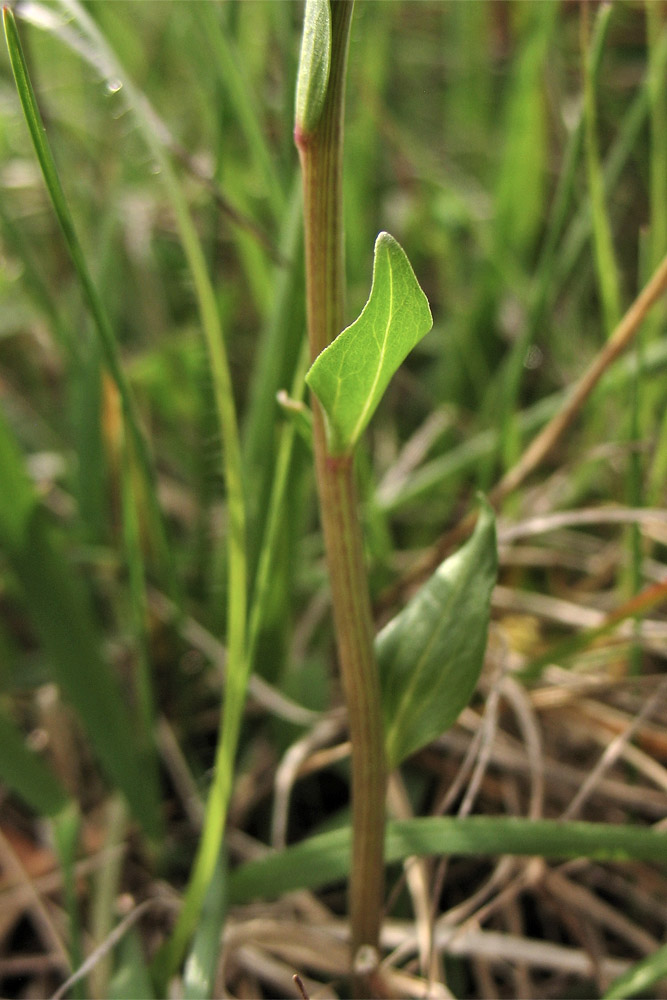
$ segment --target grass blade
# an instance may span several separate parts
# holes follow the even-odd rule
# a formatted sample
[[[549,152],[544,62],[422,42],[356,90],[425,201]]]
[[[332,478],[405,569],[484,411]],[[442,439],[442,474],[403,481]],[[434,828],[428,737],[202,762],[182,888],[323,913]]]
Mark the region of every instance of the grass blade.
[[[4,711],[0,711],[0,779],[5,786],[18,794],[29,807],[40,815],[55,816],[68,804],[68,795],[55,775],[36,753],[30,750],[26,745],[22,734],[12,720]]]
[[[54,821],[54,840],[58,853],[62,870],[65,905],[69,923],[69,949],[71,964],[74,969],[80,968],[84,958],[83,938],[76,873],[76,860],[80,837],[81,817],[77,807],[73,805],[61,813]],[[81,980],[73,986],[73,1000],[86,1000],[86,994]]]
[[[636,964],[626,973],[614,981],[604,994],[603,1000],[622,1000],[642,994],[646,994],[658,981],[667,977],[667,944],[657,951]]]
[[[611,226],[605,203],[604,180],[598,145],[596,101],[594,89],[594,72],[591,63],[592,50],[589,43],[589,10],[586,4],[580,9],[582,58],[584,70],[584,114],[586,162],[592,213],[593,239],[598,287],[604,313],[606,333],[610,334],[618,322],[621,312],[621,298],[618,271],[611,232]],[[607,24],[613,9],[611,5],[604,5],[599,8],[598,17]]]
[[[199,12],[209,45],[214,53],[216,67],[226,91],[232,108],[238,119],[247,142],[252,164],[257,165],[262,175],[262,186],[275,221],[281,221],[286,205],[286,200],[277,171],[275,156],[266,141],[257,111],[262,105],[253,93],[251,84],[245,73],[240,56],[230,39],[229,32],[221,23],[219,8],[212,4],[204,4]]]
[[[72,573],[61,539],[50,525],[29,481],[20,454],[3,417],[0,412],[0,458],[3,474],[3,489],[0,495],[0,542],[23,593],[24,602],[49,660],[56,681],[81,718],[105,771],[124,793],[134,813],[149,834],[156,836],[160,828],[157,783],[147,780],[146,764],[135,739],[135,725],[122,697],[115,678],[100,652],[97,630],[87,596],[78,579]]]
[[[159,168],[173,208],[183,248],[192,277],[209,358],[215,403],[223,447],[223,469],[226,486],[229,519],[228,548],[228,601],[227,622],[228,667],[220,741],[216,753],[213,784],[210,791],[204,828],[183,907],[172,939],[156,956],[154,967],[159,978],[166,978],[179,964],[197,921],[218,857],[233,779],[233,769],[245,698],[249,669],[246,647],[247,572],[246,567],[246,518],[240,447],[232,384],[219,312],[200,240],[187,203],[155,126],[148,104],[129,82],[127,75],[84,8],[73,0],[63,0],[62,7],[71,16],[98,57],[98,63],[110,77],[122,80],[126,94],[139,123],[142,135]]]
[[[60,226],[85,299],[93,319],[108,370],[116,385],[120,396],[124,417],[135,443],[137,456],[148,485],[147,495],[156,529],[156,537],[160,540],[162,559],[169,578],[170,592],[174,592],[174,580],[166,537],[155,489],[155,480],[152,463],[145,437],[141,429],[129,387],[122,368],[112,328],[105,308],[90,274],[85,253],[79,239],[47,137],[27,68],[13,14],[6,6],[3,10],[3,19],[10,60],[22,108],[51,202]]]
[[[184,969],[183,978],[183,1000],[204,1000],[213,995],[221,935],[226,915],[227,903],[226,895],[227,875],[227,861],[225,852],[221,852],[202,910],[201,916]]]
[[[51,664],[55,678],[68,699],[76,709],[107,773],[124,793],[135,815],[150,835],[157,836],[160,828],[158,787],[150,778],[153,768],[148,768],[137,747],[136,728],[114,677],[100,653],[95,627],[85,591],[71,571],[59,540],[49,528],[42,511],[38,509],[30,520],[25,545],[11,551],[9,559],[23,590],[25,602]]]
[[[579,822],[537,821],[515,818],[494,818],[483,816],[463,819],[459,817],[431,817],[388,823],[385,851],[385,863],[399,862],[412,855],[538,855],[550,859],[583,857],[612,861],[638,860],[664,863],[667,853],[667,833],[639,827]],[[305,888],[315,889],[346,878],[349,867],[350,829],[345,828],[310,838],[284,851],[242,865],[230,876],[230,904],[239,904],[258,898],[275,898],[283,893]]]

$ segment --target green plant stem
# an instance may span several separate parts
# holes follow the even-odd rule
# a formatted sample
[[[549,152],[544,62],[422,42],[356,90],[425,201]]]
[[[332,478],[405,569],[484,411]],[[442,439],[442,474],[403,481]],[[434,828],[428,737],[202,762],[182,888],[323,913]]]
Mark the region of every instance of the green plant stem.
[[[384,890],[383,846],[385,818],[386,769],[378,672],[373,647],[373,628],[352,455],[334,458],[327,451],[324,419],[317,400],[313,398],[315,463],[331,590],[339,662],[348,709],[352,754],[352,809],[353,843],[349,891],[353,962],[363,945],[377,950]],[[344,290],[342,193],[343,116],[346,60],[353,0],[342,0],[331,5],[332,37],[330,74],[325,102],[319,122],[310,134],[294,131],[303,173],[307,311],[311,356],[313,361],[343,328]],[[370,989],[362,975],[356,985],[358,993]]]
[[[353,842],[349,893],[353,956],[365,945],[377,948],[384,891],[384,842],[386,771],[379,677],[373,647],[373,627],[352,457],[334,458],[325,454],[322,422],[316,418],[314,439],[321,512],[329,570],[339,662],[348,711],[351,745]]]

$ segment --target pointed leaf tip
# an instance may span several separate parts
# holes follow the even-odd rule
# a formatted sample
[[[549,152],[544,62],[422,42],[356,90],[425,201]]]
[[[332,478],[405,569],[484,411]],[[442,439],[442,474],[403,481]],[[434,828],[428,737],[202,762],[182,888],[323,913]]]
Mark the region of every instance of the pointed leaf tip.
[[[373,274],[370,296],[358,319],[341,333],[316,359],[306,377],[308,385],[318,398],[326,415],[329,448],[332,454],[342,454],[352,450],[371,419],[391,378],[410,351],[433,326],[429,305],[403,249],[390,234],[381,231],[375,242]]]

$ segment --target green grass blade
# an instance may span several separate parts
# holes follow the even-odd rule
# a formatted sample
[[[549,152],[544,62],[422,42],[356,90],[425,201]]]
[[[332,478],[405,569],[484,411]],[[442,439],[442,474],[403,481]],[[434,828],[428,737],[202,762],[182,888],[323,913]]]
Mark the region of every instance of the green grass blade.
[[[33,90],[13,14],[6,6],[3,10],[3,19],[10,60],[23,112],[52,205],[62,231],[72,263],[99,337],[106,365],[118,389],[125,420],[135,443],[136,451],[148,486],[147,493],[158,539],[161,544],[161,554],[172,594],[175,586],[170,555],[156,493],[154,472],[147,444],[139,423],[131,393],[121,365],[113,331],[105,308],[90,274],[84,250],[79,240],[72,215],[69,208]]]
[[[493,818],[484,816],[462,819],[458,817],[431,817],[388,823],[385,847],[386,863],[397,863],[412,855],[520,855],[527,856],[538,855],[548,860],[581,857],[618,862],[634,860],[663,863],[667,858],[667,833],[639,827],[581,822],[535,821],[519,818]],[[269,899],[278,897],[283,893],[305,888],[313,890],[345,878],[349,870],[351,836],[348,827],[311,838],[283,851],[243,865],[230,875],[230,904],[241,904],[258,898]]]
[[[278,223],[282,218],[287,203],[276,169],[276,159],[266,140],[257,111],[263,104],[255,97],[250,81],[244,71],[242,61],[221,21],[221,8],[207,2],[200,8],[199,13],[208,43],[214,53],[216,69],[224,86],[232,108],[240,124],[248,146],[251,163],[258,165],[262,178],[264,192],[268,200],[274,220]]]
[[[655,268],[667,250],[667,189],[665,181],[667,177],[667,109],[664,98],[667,76],[664,60],[660,54],[667,38],[667,31],[660,7],[648,0],[645,5],[647,26],[649,64],[647,78],[651,135],[649,168],[650,172],[650,240],[651,246],[650,267]]]
[[[281,541],[280,533],[284,525],[285,511],[284,501],[287,493],[289,474],[291,469],[295,438],[298,431],[298,426],[295,420],[290,420],[283,427],[278,448],[272,487],[267,507],[267,512],[251,605],[248,635],[249,656],[252,663],[254,658],[267,607],[270,607],[270,593],[273,583],[276,553]],[[305,373],[308,363],[309,352],[308,343],[304,340],[302,346],[301,358],[297,366],[292,389],[292,398],[299,398],[303,390]]]
[[[301,345],[304,341],[305,317],[303,275],[303,220],[300,176],[295,174],[295,182],[281,232],[280,251],[289,263],[277,272],[274,280],[272,306],[260,335],[250,389],[243,431],[243,455],[248,504],[250,577],[252,581],[258,561],[267,515],[269,494],[276,460],[276,424],[279,417],[279,409],[276,397],[279,390],[292,386]]]
[[[65,808],[69,800],[66,791],[48,765],[33,751],[28,748],[21,732],[4,710],[0,710],[0,779],[5,787],[19,795],[27,805],[39,815],[54,816]]]
[[[511,421],[518,405],[518,397],[525,371],[524,362],[530,345],[543,328],[547,319],[547,309],[559,286],[554,280],[554,263],[558,257],[559,246],[575,193],[577,174],[584,143],[584,116],[582,111],[568,139],[558,180],[549,213],[547,227],[536,270],[532,280],[529,317],[524,334],[520,336],[503,364],[503,412],[502,423]],[[590,48],[590,71],[595,85],[603,55],[609,18],[596,18]],[[521,186],[511,177],[515,192],[520,192]]]
[[[117,918],[116,901],[122,889],[125,853],[124,846],[128,833],[128,812],[126,804],[121,796],[109,796],[104,813],[105,833],[103,850],[107,853],[108,858],[105,864],[96,872],[91,880],[89,907],[90,917],[89,930],[92,941],[98,946],[112,934]],[[112,954],[102,956],[90,971],[90,996],[108,997],[112,966]],[[148,997],[149,993],[127,993],[126,996],[139,995]]]
[[[0,493],[0,542],[23,593],[24,603],[50,662],[54,677],[67,698],[77,711],[106,772],[124,793],[135,815],[152,836],[159,832],[158,785],[150,781],[145,760],[138,750],[134,725],[110,668],[101,656],[97,631],[85,590],[72,571],[57,532],[49,525],[26,474],[22,459],[3,416],[0,411],[0,460],[3,476],[3,489]]]
[[[142,1000],[154,1000],[156,996],[152,986],[149,971],[146,965],[141,937],[133,927],[122,939],[118,945],[116,967],[110,980],[107,995],[108,1000],[128,1000],[128,998],[142,998]]]
[[[616,327],[621,314],[621,298],[618,268],[613,245],[610,221],[605,202],[604,181],[597,136],[597,115],[593,68],[588,33],[588,9],[585,4],[581,9],[582,43],[582,57],[584,69],[584,112],[586,163],[592,213],[593,239],[598,287],[602,303],[607,336]],[[608,21],[613,9],[610,4],[599,7],[598,18]]]
[[[124,793],[135,815],[150,835],[158,836],[160,828],[158,787],[150,778],[154,772],[138,749],[134,722],[109,667],[100,654],[99,642],[86,593],[73,573],[55,532],[49,530],[43,511],[37,510],[30,521],[24,546],[11,550],[9,557],[14,572],[21,585],[26,606],[50,661],[54,676],[66,697],[77,711],[106,772]]]
[[[20,549],[27,541],[31,519],[38,506],[37,496],[24,465],[20,451],[2,409],[0,409],[0,468],[2,472],[2,489],[0,493],[0,541],[11,550]]]
[[[546,251],[553,245],[555,251],[561,227],[551,227],[538,270],[541,276],[531,316],[531,324],[534,331],[541,328],[558,295],[574,270],[592,232],[592,217],[590,197],[572,220],[560,242],[560,252],[551,254]],[[641,86],[624,116],[605,162],[603,171],[604,199],[608,201],[616,188],[625,165],[636,149],[638,140],[650,109],[651,74],[657,77],[665,73],[667,65],[667,32],[663,32],[656,44],[652,59],[652,69],[643,80]],[[589,54],[593,85],[596,84],[598,71],[604,48],[608,18],[602,15],[595,20]],[[560,206],[560,200],[557,196],[552,214],[556,220],[556,206]]]
[[[69,925],[69,951],[72,969],[80,968],[84,958],[84,952],[79,895],[77,888],[76,863],[80,837],[81,819],[77,806],[72,805],[63,811],[55,820],[53,825],[54,839],[62,869],[65,904]],[[87,1000],[83,979],[74,984],[72,994],[74,1000]]]
[[[220,856],[206,896],[190,951],[184,967],[183,978],[183,1000],[206,1000],[213,995],[221,936],[227,909],[226,889],[228,878],[226,856],[224,850]]]
[[[542,79],[548,46],[556,20],[557,8],[550,4],[536,4],[523,7],[524,19],[530,22],[529,29],[522,35],[518,58],[514,65],[514,74],[503,109],[505,146],[499,170],[495,203],[495,224],[499,258],[510,250],[520,258],[530,251],[542,222],[547,160],[547,136]]]
[[[233,780],[233,770],[245,699],[249,670],[246,645],[247,570],[246,547],[246,517],[240,446],[232,384],[220,315],[201,243],[185,197],[157,131],[147,103],[131,83],[124,69],[83,7],[74,0],[62,0],[62,6],[74,20],[110,77],[122,80],[125,91],[151,155],[159,167],[175,216],[180,238],[192,277],[209,359],[215,405],[222,441],[223,472],[226,486],[229,527],[227,538],[228,595],[227,628],[228,665],[220,739],[216,752],[213,783],[209,792],[204,828],[184,902],[172,939],[159,951],[154,963],[155,977],[164,982],[178,967],[197,922],[219,853]]]
[[[603,995],[603,1000],[623,1000],[643,994],[647,994],[655,984],[667,977],[667,944],[653,954],[634,965],[631,969],[615,980]]]

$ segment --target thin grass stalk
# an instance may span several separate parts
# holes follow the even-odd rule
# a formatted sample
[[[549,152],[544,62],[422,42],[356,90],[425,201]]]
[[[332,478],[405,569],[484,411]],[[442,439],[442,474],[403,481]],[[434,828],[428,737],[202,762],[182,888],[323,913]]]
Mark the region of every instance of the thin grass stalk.
[[[68,806],[55,820],[53,826],[54,842],[57,850],[63,877],[63,888],[65,907],[69,925],[69,951],[71,967],[76,970],[81,966],[84,958],[84,946],[75,866],[81,828],[81,816],[77,806]],[[85,1000],[85,992],[81,982],[73,992],[73,1000]]]
[[[104,848],[107,853],[107,861],[96,872],[92,881],[90,908],[91,939],[98,945],[105,940],[112,931],[116,915],[116,902],[120,892],[123,864],[125,857],[124,845],[128,829],[128,811],[124,800],[117,795],[110,798],[105,807],[105,841]],[[113,967],[112,956],[107,954],[92,968],[90,976],[90,991],[92,996],[104,997],[108,995],[108,986]]]
[[[249,579],[251,592],[255,584],[271,503],[267,499],[274,489],[274,475],[281,446],[276,447],[275,427],[277,410],[276,394],[290,384],[292,398],[301,398],[307,359],[307,354],[302,362],[300,353],[303,337],[305,306],[303,299],[303,225],[301,178],[297,168],[282,229],[279,248],[288,265],[275,270],[270,315],[266,317],[260,335],[250,387],[242,438],[244,466],[248,505],[248,522],[253,526],[248,538]]]
[[[532,341],[542,327],[549,307],[550,295],[555,293],[553,274],[568,214],[571,208],[575,192],[575,183],[584,145],[584,112],[582,108],[577,121],[569,136],[563,157],[563,164],[558,177],[543,244],[534,276],[527,336]],[[597,84],[609,23],[609,17],[595,19],[590,45],[589,62],[593,88]],[[528,341],[521,343],[520,364],[523,365]]]
[[[352,816],[353,836],[349,891],[353,965],[356,973],[355,984],[358,995],[371,991],[370,973],[376,963],[384,890],[383,848],[385,816],[386,770],[378,672],[373,647],[373,625],[352,455],[335,458],[328,454],[323,415],[315,398],[313,402],[315,463],[330,581],[339,663],[348,710],[352,752]],[[324,106],[318,124],[305,136],[297,126],[295,134],[303,174],[306,277],[308,331],[311,355],[313,361],[343,329],[344,295],[342,180],[343,118],[346,60],[353,0],[342,0],[331,5],[332,39],[330,73]]]
[[[608,200],[616,188],[625,165],[635,149],[649,110],[649,88],[648,73],[621,122],[617,135],[606,158],[603,170],[604,195]],[[591,234],[592,217],[590,201],[584,203],[583,210],[574,218],[560,242],[561,248],[549,268],[545,300],[542,309],[542,316],[552,309],[557,296],[573,272]],[[664,73],[667,62],[667,32],[661,36],[656,52],[656,65]],[[591,47],[591,59],[595,61],[595,50],[599,21],[595,22]],[[540,315],[533,322],[539,327]]]
[[[278,446],[274,474],[260,551],[257,571],[252,592],[248,631],[248,654],[251,665],[254,659],[272,584],[272,574],[275,564],[277,550],[281,540],[281,529],[284,524],[285,514],[285,499],[297,430],[295,420],[289,420],[283,428]],[[305,375],[308,365],[308,346],[305,342],[297,364],[293,382],[291,399],[300,399],[303,392]]]

